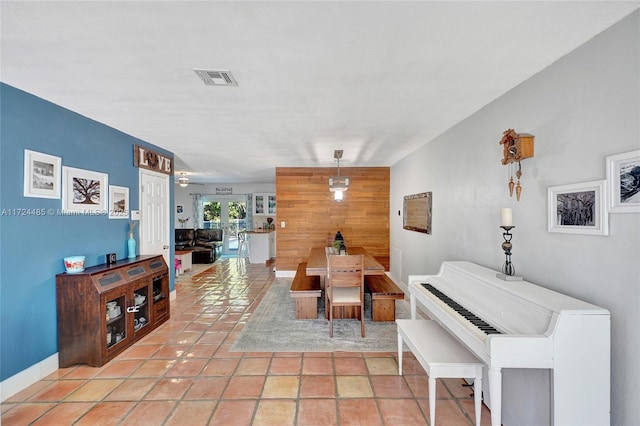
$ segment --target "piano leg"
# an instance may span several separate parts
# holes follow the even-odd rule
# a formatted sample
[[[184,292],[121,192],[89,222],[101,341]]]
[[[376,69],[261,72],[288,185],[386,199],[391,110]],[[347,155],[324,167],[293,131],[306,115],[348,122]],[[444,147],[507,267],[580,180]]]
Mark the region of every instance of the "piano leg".
[[[410,303],[411,315],[411,319],[416,319],[417,307],[416,298],[412,295],[410,295]]]
[[[501,426],[501,403],[502,399],[501,394],[502,394],[501,387],[502,383],[501,368],[490,367],[488,371],[489,388],[490,396],[491,426]]]

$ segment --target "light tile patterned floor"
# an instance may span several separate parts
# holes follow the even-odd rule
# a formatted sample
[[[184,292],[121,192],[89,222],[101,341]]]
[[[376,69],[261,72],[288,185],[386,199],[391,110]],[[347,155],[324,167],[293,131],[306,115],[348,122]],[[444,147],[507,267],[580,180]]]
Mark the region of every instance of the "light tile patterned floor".
[[[231,345],[273,281],[273,271],[263,265],[238,264],[237,258],[219,259],[211,266],[194,265],[195,272],[181,276],[176,285],[177,299],[171,306],[171,319],[166,323],[103,367],[76,366],[59,370],[10,398],[2,404],[1,425],[154,425],[319,425],[427,425],[429,416],[427,376],[410,352],[404,354],[403,376],[397,376],[397,353],[243,353],[229,352]],[[443,379],[437,385],[436,424],[441,425],[474,425],[471,392],[459,379]],[[490,424],[490,412],[483,406],[482,425]]]

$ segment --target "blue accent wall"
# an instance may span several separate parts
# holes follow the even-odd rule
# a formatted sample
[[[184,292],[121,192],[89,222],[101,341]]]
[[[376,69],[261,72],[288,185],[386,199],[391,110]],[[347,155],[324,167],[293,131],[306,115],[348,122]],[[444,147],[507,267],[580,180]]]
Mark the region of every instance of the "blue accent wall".
[[[126,243],[129,220],[108,219],[108,215],[86,216],[63,216],[58,213],[62,208],[62,199],[23,197],[24,149],[53,155],[62,159],[62,165],[108,174],[108,184],[129,187],[130,210],[139,210],[138,168],[134,167],[133,146],[137,144],[172,158],[172,153],[5,84],[0,83],[0,229],[0,382],[58,352],[55,275],[64,271],[63,258],[72,255],[86,255],[86,267],[104,263],[106,252],[116,252],[118,260],[127,257]],[[45,215],[19,215],[15,209],[44,209],[48,211]],[[173,255],[173,230],[170,234],[171,259]],[[173,206],[174,192],[171,186],[169,203]],[[174,223],[174,209],[170,208],[170,224]],[[171,268],[171,290],[174,286],[173,268]]]

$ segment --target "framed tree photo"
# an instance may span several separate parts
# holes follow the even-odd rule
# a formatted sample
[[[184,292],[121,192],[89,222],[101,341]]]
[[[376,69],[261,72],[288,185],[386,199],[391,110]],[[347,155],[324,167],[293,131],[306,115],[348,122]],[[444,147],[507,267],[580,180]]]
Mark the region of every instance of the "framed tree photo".
[[[98,215],[107,213],[108,183],[108,174],[69,167],[62,167],[63,180],[62,193],[62,204],[63,210],[70,212],[83,212]]]
[[[604,197],[606,181],[602,180],[582,183],[551,187],[548,188],[548,232],[570,233],[592,235],[608,235],[608,215]]]
[[[109,185],[109,219],[129,219],[129,188],[111,185]]]
[[[24,197],[31,197],[60,199],[61,189],[60,190],[61,172],[61,158],[25,149],[24,152]]]
[[[614,213],[633,213],[640,212],[640,150],[637,150],[621,154],[608,156],[606,165],[608,185],[608,211]]]

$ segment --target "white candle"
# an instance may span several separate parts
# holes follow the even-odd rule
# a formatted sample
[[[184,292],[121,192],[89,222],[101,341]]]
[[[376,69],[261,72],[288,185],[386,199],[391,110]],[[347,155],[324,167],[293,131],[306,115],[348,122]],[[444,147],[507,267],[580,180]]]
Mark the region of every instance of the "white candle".
[[[513,226],[512,223],[512,212],[511,208],[502,208],[501,211],[501,226]]]

